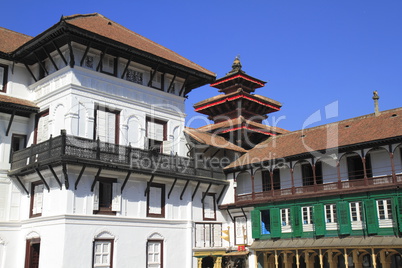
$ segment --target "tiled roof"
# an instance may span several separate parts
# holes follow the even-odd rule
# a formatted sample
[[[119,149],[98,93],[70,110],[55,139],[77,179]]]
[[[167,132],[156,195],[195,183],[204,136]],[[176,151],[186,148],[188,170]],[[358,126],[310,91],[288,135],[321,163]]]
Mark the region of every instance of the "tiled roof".
[[[194,139],[202,144],[213,146],[218,148],[222,148],[234,151],[242,152],[246,152],[248,151],[228,141],[222,137],[220,136],[211,134],[206,132],[202,132],[196,129],[185,127],[184,132]]]
[[[250,97],[254,99],[259,100],[273,104],[280,107],[283,105],[281,103],[277,101],[261,95],[255,94],[251,94],[244,91],[240,88],[236,91],[228,94],[220,94],[196,103],[192,106],[195,108],[198,108],[203,105],[216,101],[223,99],[232,97],[237,95],[242,94],[248,97]]]
[[[286,157],[298,155],[305,153],[322,150],[357,144],[389,138],[402,136],[402,107],[400,108],[384,111],[378,115],[372,114],[337,122],[316,127],[292,132],[272,137],[259,144],[237,160],[225,168],[229,169],[255,163]]]
[[[182,65],[215,77],[215,73],[212,72],[183,57],[176,53],[132,31],[98,13],[90,14],[80,15],[80,14],[62,17],[62,20],[69,24],[119,42],[121,43],[158,56],[165,59]]]
[[[0,52],[8,53],[12,52],[25,43],[32,39],[32,37],[19,33],[0,27]]]
[[[5,104],[15,104],[21,106],[25,106],[29,108],[39,109],[39,107],[33,102],[27,100],[9,96],[8,95],[0,94],[0,103]]]
[[[209,132],[218,129],[233,127],[237,126],[243,123],[247,126],[252,126],[258,129],[262,130],[266,130],[272,132],[281,134],[283,133],[287,133],[290,131],[281,128],[275,127],[273,127],[255,122],[246,119],[242,116],[240,116],[236,118],[231,120],[226,120],[222,122],[213,124],[211,124],[197,128],[197,130],[202,131]]]

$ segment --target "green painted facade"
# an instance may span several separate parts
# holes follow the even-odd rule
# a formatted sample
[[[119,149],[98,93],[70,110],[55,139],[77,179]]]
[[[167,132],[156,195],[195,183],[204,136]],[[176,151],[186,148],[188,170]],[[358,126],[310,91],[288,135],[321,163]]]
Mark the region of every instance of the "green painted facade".
[[[294,238],[333,237],[356,236],[364,236],[378,235],[382,236],[391,235],[402,236],[402,192],[398,189],[391,191],[373,192],[362,194],[316,198],[266,204],[257,206],[251,211],[252,229],[252,235],[254,239],[271,239]],[[388,211],[387,218],[389,225],[380,228],[380,220],[378,200],[386,200],[390,201],[391,207]],[[358,229],[352,227],[351,203],[360,202],[360,206],[361,210],[359,214],[361,218],[362,228]],[[332,204],[336,206],[336,223],[332,229],[327,228],[327,223],[325,206]],[[312,230],[308,231],[303,231],[303,223],[304,223],[302,207],[310,207],[312,210]],[[290,224],[291,228],[290,232],[282,233],[282,222],[281,209],[290,209]],[[382,211],[387,210],[387,208],[382,208]]]

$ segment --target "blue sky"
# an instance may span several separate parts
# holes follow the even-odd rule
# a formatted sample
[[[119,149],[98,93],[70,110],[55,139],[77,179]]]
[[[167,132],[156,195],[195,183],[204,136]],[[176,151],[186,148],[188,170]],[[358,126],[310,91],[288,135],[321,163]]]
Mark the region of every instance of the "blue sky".
[[[372,113],[373,109],[372,91],[378,90],[380,98],[380,111],[401,107],[402,91],[402,1],[344,0],[274,0],[258,0],[240,1],[210,0],[196,1],[192,0],[136,1],[75,1],[22,1],[3,1],[0,26],[32,36],[39,34],[57,22],[62,15],[83,14],[97,12],[122,25],[182,55],[217,74],[219,79],[230,70],[234,57],[240,55],[243,68],[249,75],[268,82],[266,86],[255,92],[283,103],[282,110],[270,116],[266,123],[287,129],[294,130]],[[194,103],[218,94],[217,89],[205,86],[190,93],[186,106],[189,119],[197,115],[191,107]],[[203,120],[192,120],[190,126],[195,127],[205,124]],[[317,111],[321,111],[321,118],[317,117]]]

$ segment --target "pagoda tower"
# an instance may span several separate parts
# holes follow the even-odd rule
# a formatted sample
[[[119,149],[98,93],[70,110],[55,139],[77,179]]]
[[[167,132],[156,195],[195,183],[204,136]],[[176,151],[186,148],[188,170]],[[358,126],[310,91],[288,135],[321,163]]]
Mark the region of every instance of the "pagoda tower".
[[[199,130],[222,136],[227,140],[247,150],[252,148],[257,144],[271,136],[274,136],[288,131],[278,128],[269,126],[262,124],[262,121],[268,117],[267,114],[274,112],[279,111],[282,105],[278,102],[269,98],[252,93],[258,88],[264,87],[266,83],[247,74],[242,70],[242,64],[237,56],[232,65],[232,70],[223,77],[215,81],[210,86],[217,88],[222,94],[216,96],[194,104],[195,111],[206,115],[215,123],[197,129]]]

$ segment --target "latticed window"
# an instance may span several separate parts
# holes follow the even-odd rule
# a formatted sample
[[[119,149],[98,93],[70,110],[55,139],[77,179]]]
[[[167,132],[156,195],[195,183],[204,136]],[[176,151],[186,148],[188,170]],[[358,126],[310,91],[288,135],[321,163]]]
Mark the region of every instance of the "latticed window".
[[[204,248],[221,247],[222,245],[222,237],[221,239],[222,231],[222,227],[221,223],[196,223],[195,226],[195,247],[200,248]]]
[[[147,243],[147,267],[150,268],[162,268],[163,266],[163,241],[159,240],[149,240]]]
[[[313,224],[313,219],[312,215],[313,211],[311,206],[307,206],[309,207],[302,207],[303,224]]]
[[[337,221],[336,204],[326,204],[325,207],[326,223],[336,223]]]
[[[94,65],[94,58],[93,56],[89,56],[89,55],[85,57],[85,67],[93,69]]]
[[[362,203],[360,202],[351,202],[350,205],[350,209],[351,221],[354,222],[361,222],[362,220]]]
[[[129,81],[143,85],[143,73],[136,71],[132,69],[127,69],[126,76],[126,80]]]
[[[391,200],[389,199],[384,199],[382,200],[377,200],[377,204],[378,216],[380,220],[392,219],[392,209]]]
[[[107,239],[98,239],[94,241],[93,256],[93,268],[98,267],[107,268],[112,267],[113,244],[113,240]]]
[[[281,209],[281,220],[282,220],[281,222],[282,226],[290,226],[290,209],[288,208],[283,208],[285,209]]]

